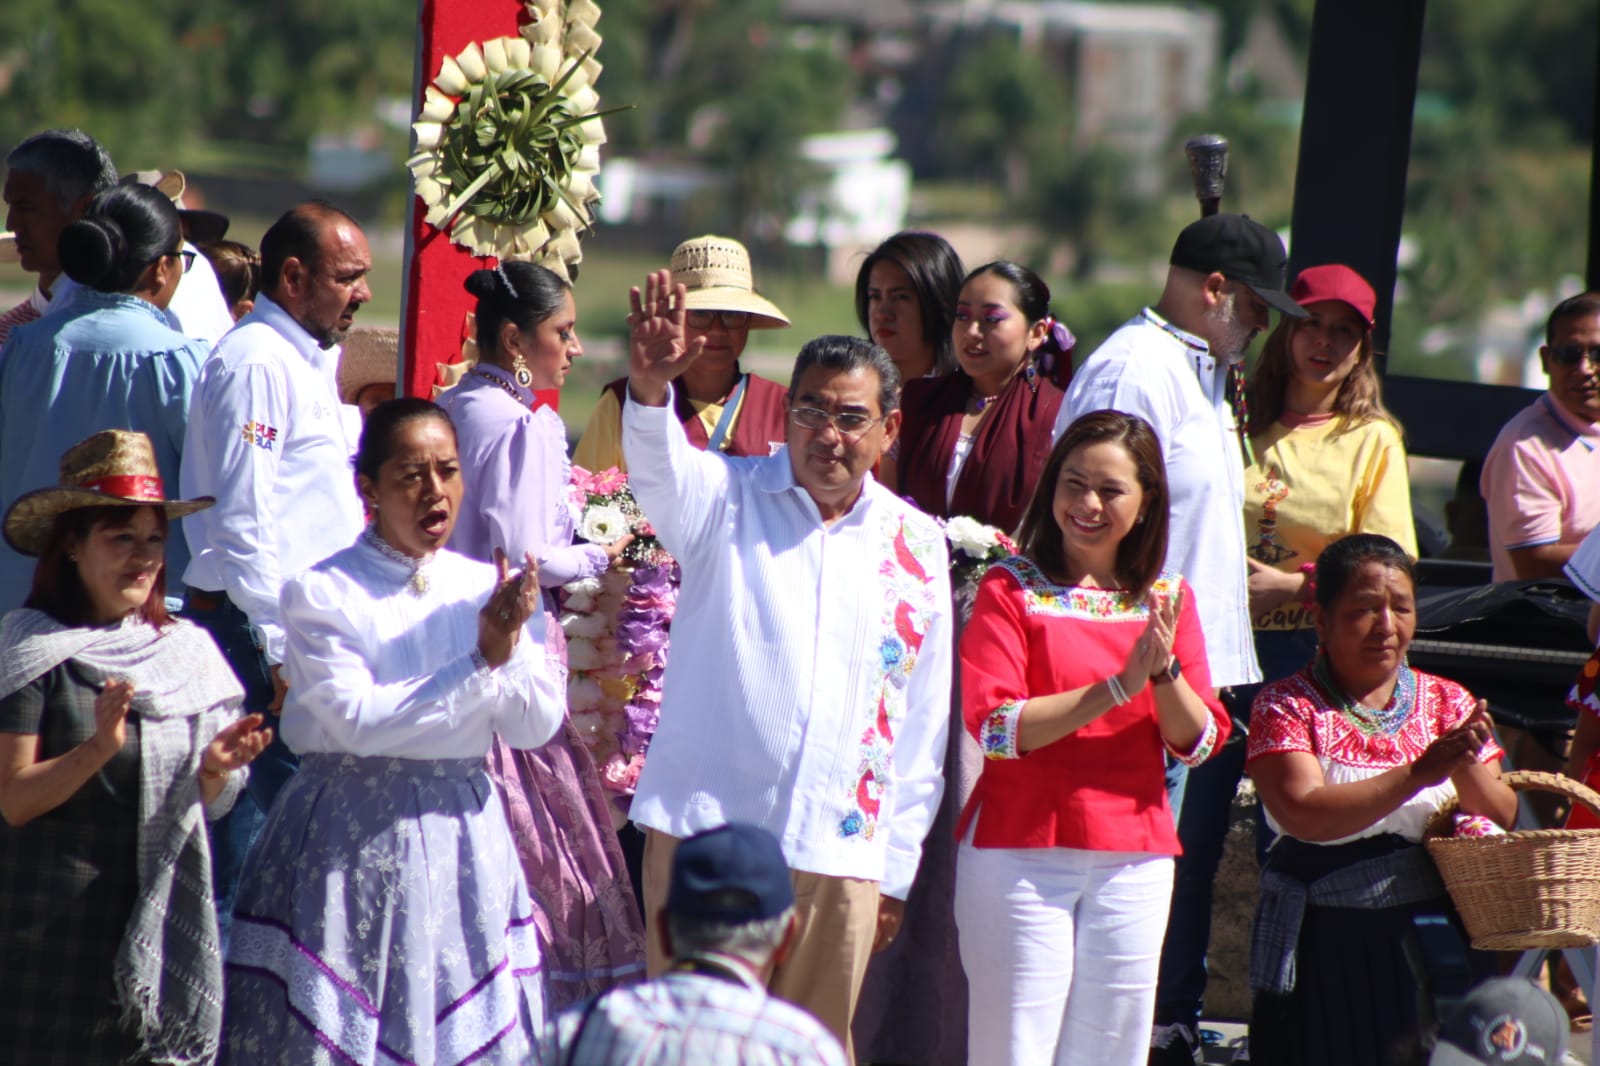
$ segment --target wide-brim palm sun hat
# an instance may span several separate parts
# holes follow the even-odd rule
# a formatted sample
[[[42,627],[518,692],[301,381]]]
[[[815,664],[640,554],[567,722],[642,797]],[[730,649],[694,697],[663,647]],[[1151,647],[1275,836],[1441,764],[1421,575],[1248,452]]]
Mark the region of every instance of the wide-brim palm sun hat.
[[[162,509],[171,521],[210,507],[215,502],[213,496],[184,500],[167,499],[150,438],[141,432],[107,429],[69,448],[60,459],[60,485],[23,494],[7,509],[3,521],[3,538],[13,549],[25,555],[38,556],[45,550],[57,517],[74,509],[109,506],[154,506]]]
[[[121,184],[139,183],[148,185],[167,196],[179,210],[180,217],[184,222],[186,239],[197,246],[224,239],[230,225],[230,217],[218,212],[186,206],[184,195],[187,189],[186,177],[181,170],[166,170],[153,169],[135,171],[120,177]]]
[[[743,244],[730,238],[708,235],[681,242],[673,252],[670,263],[672,283],[685,285],[687,290],[686,307],[691,310],[742,311],[751,313],[750,329],[773,329],[789,327],[791,321],[778,307],[755,292],[749,253]]]
[[[360,326],[350,329],[341,343],[341,353],[337,376],[338,395],[343,403],[353,404],[361,391],[368,386],[383,383],[397,385],[399,373],[399,331],[397,327]]]

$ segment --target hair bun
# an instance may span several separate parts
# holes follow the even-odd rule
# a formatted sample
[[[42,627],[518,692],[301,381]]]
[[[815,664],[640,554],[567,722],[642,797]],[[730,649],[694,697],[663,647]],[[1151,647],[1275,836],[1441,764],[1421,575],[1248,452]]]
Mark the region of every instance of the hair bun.
[[[480,268],[470,273],[464,281],[464,289],[471,295],[480,299],[491,297],[501,290],[500,282],[494,270]]]
[[[121,229],[114,221],[103,218],[84,218],[73,222],[63,229],[58,242],[58,255],[62,268],[73,281],[92,288],[100,288],[108,281],[126,252],[126,241]]]

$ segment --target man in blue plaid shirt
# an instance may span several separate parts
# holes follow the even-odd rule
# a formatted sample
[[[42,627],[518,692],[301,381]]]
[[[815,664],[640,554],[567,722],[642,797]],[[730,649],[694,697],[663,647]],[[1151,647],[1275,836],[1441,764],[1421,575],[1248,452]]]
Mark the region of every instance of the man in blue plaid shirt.
[[[844,1052],[837,1039],[810,1014],[767,993],[766,983],[798,933],[789,868],[776,837],[754,825],[731,824],[704,831],[682,841],[674,852],[667,900],[659,926],[672,965],[664,975],[641,985],[614,989],[560,1015],[547,1036],[540,1061],[551,1066],[845,1066]]]

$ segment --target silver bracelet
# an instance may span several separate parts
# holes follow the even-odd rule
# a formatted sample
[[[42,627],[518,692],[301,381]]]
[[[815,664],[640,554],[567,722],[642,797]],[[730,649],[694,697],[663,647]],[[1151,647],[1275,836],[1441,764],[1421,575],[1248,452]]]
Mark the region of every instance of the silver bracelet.
[[[1129,702],[1131,698],[1121,683],[1117,675],[1113,674],[1106,679],[1107,686],[1115,706],[1120,706]]]

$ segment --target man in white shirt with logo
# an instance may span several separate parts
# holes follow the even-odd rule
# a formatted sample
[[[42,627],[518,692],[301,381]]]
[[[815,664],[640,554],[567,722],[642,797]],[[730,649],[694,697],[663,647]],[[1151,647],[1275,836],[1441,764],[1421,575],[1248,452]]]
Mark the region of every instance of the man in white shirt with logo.
[[[185,615],[211,631],[245,688],[247,712],[270,712],[282,704],[284,639],[278,611],[283,582],[353,542],[365,524],[350,465],[355,443],[342,413],[335,384],[341,342],[360,306],[371,299],[366,279],[372,262],[366,238],[355,220],[327,203],[309,202],[285,212],[261,239],[262,291],[253,310],[217,344],[194,392],[181,467],[182,489],[218,499],[205,521],[184,527],[193,557],[185,573]],[[212,832],[219,913],[226,922],[244,851],[275,795],[295,769],[296,760],[279,736],[253,767],[248,794],[253,804],[240,803]]]
[[[671,407],[672,382],[700,352],[684,338],[684,291],[662,270],[632,294],[629,386],[623,413],[623,443],[635,496],[684,574],[660,718],[630,814],[647,831],[644,889],[647,916],[655,920],[664,901],[673,850],[680,839],[731,820],[756,824],[778,837],[793,875],[803,932],[770,983],[772,992],[811,1011],[848,1048],[850,1022],[870,953],[893,939],[943,787],[942,766],[948,729],[952,643],[947,549],[939,525],[878,484],[869,472],[899,431],[898,376],[886,353],[866,340],[820,337],[801,349],[788,393],[787,447],[771,457],[732,458],[693,449]],[[667,963],[652,930],[651,973],[659,974]]]

